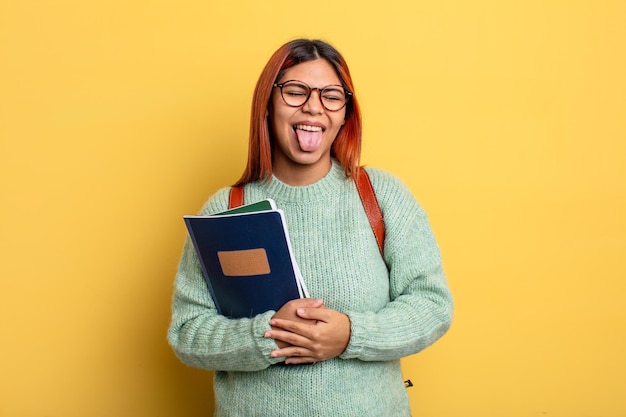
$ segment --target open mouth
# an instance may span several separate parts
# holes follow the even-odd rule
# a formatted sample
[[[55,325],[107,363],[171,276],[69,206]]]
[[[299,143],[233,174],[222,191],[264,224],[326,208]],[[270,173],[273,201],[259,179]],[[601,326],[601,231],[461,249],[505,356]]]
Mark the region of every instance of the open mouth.
[[[313,126],[301,124],[298,124],[293,126],[294,131],[298,130],[302,130],[312,132],[323,132],[324,129],[320,126]]]
[[[316,150],[321,146],[324,129],[320,126],[314,126],[302,124],[298,124],[293,126],[295,132],[301,149],[307,152],[312,152]]]

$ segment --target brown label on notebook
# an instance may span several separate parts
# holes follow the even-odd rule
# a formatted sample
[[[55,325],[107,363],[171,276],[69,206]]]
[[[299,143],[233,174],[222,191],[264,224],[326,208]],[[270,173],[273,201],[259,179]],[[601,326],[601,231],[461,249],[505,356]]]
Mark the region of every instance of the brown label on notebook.
[[[270,268],[266,252],[264,248],[243,250],[231,251],[218,251],[217,253],[222,270],[225,276],[239,276],[262,275],[270,273]]]

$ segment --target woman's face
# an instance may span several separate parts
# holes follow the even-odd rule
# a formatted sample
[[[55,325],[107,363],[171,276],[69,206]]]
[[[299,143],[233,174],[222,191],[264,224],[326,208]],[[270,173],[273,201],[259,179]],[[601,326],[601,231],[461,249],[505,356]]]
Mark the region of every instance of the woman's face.
[[[331,166],[331,146],[345,120],[346,107],[336,111],[328,111],[321,103],[318,90],[313,90],[308,101],[300,107],[291,107],[284,102],[279,88],[274,88],[270,100],[269,121],[272,134],[272,162],[274,175],[282,181],[292,185],[305,185],[317,181],[327,174]],[[341,81],[331,65],[324,58],[301,63],[287,70],[278,83],[295,80],[303,82],[312,88],[322,88],[332,85],[341,85]]]

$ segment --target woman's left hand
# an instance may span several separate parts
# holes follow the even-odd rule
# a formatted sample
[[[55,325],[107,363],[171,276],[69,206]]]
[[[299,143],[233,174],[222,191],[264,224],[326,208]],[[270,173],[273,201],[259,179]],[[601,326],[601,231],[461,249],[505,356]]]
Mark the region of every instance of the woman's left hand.
[[[271,353],[272,357],[286,357],[286,364],[298,364],[324,361],[340,355],[347,347],[350,337],[350,321],[348,315],[323,307],[319,308],[298,308],[297,315],[302,318],[309,320],[316,320],[315,324],[306,323],[274,318],[269,322],[273,329],[265,332],[265,337],[271,338],[282,341],[291,346],[276,350]]]

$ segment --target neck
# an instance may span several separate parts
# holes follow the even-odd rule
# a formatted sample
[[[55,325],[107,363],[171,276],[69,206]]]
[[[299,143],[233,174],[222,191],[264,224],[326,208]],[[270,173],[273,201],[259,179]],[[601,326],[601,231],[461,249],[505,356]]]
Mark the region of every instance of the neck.
[[[290,163],[284,164],[277,161],[273,164],[273,174],[281,181],[286,184],[293,186],[304,186],[312,184],[323,178],[330,170],[332,166],[330,158],[328,160],[311,165]]]

